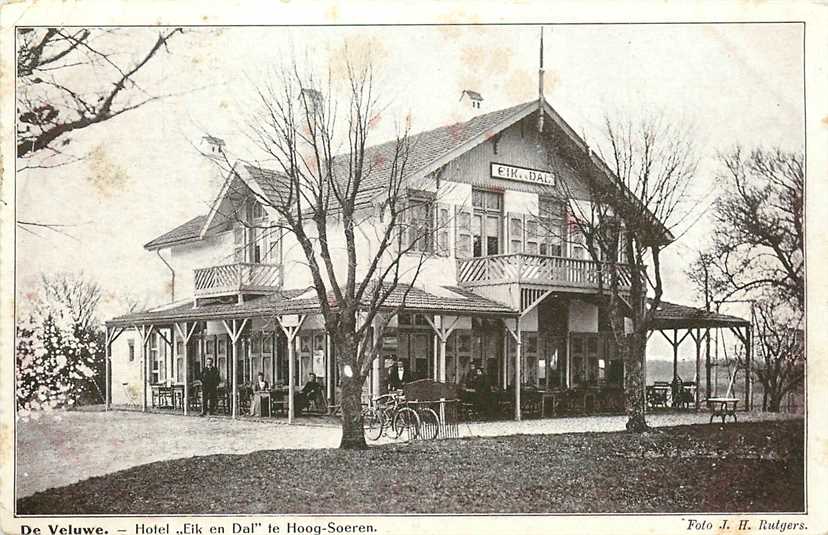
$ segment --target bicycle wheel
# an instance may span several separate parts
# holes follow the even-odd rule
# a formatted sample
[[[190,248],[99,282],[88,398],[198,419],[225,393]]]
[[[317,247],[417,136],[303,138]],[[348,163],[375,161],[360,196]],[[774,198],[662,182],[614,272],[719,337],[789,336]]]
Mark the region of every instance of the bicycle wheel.
[[[395,415],[392,424],[394,438],[399,438],[404,435],[405,440],[413,440],[417,438],[419,429],[420,420],[416,412],[412,409],[407,407],[402,407]]]
[[[436,438],[439,432],[439,426],[440,422],[439,417],[435,411],[429,407],[426,407],[419,409],[418,414],[420,420],[419,431],[419,437],[426,440],[431,440]]]
[[[383,429],[383,420],[377,409],[368,409],[363,412],[363,426],[365,437],[372,441],[376,441],[381,437]]]

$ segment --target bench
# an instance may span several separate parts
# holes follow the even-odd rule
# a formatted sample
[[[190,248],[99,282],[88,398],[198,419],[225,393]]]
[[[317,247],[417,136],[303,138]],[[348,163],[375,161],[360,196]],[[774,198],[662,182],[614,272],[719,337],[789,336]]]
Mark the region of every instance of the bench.
[[[722,421],[725,425],[727,416],[731,416],[736,424],[737,420],[736,413],[739,398],[734,398],[716,397],[706,399],[706,403],[709,409],[711,410],[710,423],[712,423],[714,418],[721,417]]]

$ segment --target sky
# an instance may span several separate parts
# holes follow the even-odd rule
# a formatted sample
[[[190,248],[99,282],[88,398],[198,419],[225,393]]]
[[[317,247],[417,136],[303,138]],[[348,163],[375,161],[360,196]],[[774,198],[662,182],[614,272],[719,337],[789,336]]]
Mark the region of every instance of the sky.
[[[278,75],[279,68],[294,58],[304,68],[323,68],[341,58],[344,50],[372,51],[382,100],[388,105],[373,135],[377,143],[392,136],[396,125],[409,115],[415,132],[460,120],[458,101],[462,89],[473,89],[484,95],[483,113],[537,98],[539,26],[520,26],[449,26],[190,28],[170,42],[169,53],[158,55],[141,75],[140,83],[149,93],[172,95],[72,136],[72,152],[87,157],[81,162],[51,170],[30,169],[16,175],[17,219],[72,225],[65,228],[71,237],[48,231],[17,232],[17,280],[19,301],[25,301],[42,272],[82,272],[99,281],[108,293],[100,314],[106,317],[122,312],[124,295],[151,303],[163,302],[168,272],[155,254],[142,249],[143,244],[194,216],[205,213],[217,190],[201,157],[194,147],[205,133],[225,139],[231,152],[244,158],[258,157],[247,136],[246,122],[255,109],[255,88]],[[717,195],[715,154],[738,145],[804,150],[802,26],[795,24],[701,24],[697,25],[545,25],[545,96],[554,108],[590,145],[600,146],[603,116],[638,118],[656,113],[691,132],[701,162],[692,193],[701,218],[667,249],[664,260],[665,299],[688,304],[699,303],[683,271],[710,234],[709,214],[702,212]],[[113,42],[124,62],[154,40],[157,29],[127,29]]]

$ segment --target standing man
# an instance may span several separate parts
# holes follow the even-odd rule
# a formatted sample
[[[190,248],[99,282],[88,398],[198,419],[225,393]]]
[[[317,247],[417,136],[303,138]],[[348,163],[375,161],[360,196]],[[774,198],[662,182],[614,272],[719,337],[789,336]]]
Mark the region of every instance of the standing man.
[[[215,413],[217,404],[217,388],[220,382],[220,377],[218,369],[214,367],[212,358],[207,358],[205,367],[202,373],[202,410],[200,416],[204,416],[208,411],[211,415]]]

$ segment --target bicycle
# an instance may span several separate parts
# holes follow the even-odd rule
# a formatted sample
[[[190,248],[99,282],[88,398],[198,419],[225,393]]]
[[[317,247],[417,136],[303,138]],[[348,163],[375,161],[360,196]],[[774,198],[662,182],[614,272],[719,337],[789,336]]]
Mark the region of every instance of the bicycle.
[[[384,435],[393,439],[399,439],[405,432],[407,441],[417,439],[420,427],[420,417],[415,410],[407,406],[404,396],[398,392],[380,396],[374,400],[374,406],[363,409],[363,426],[366,436],[369,440],[376,441]]]

